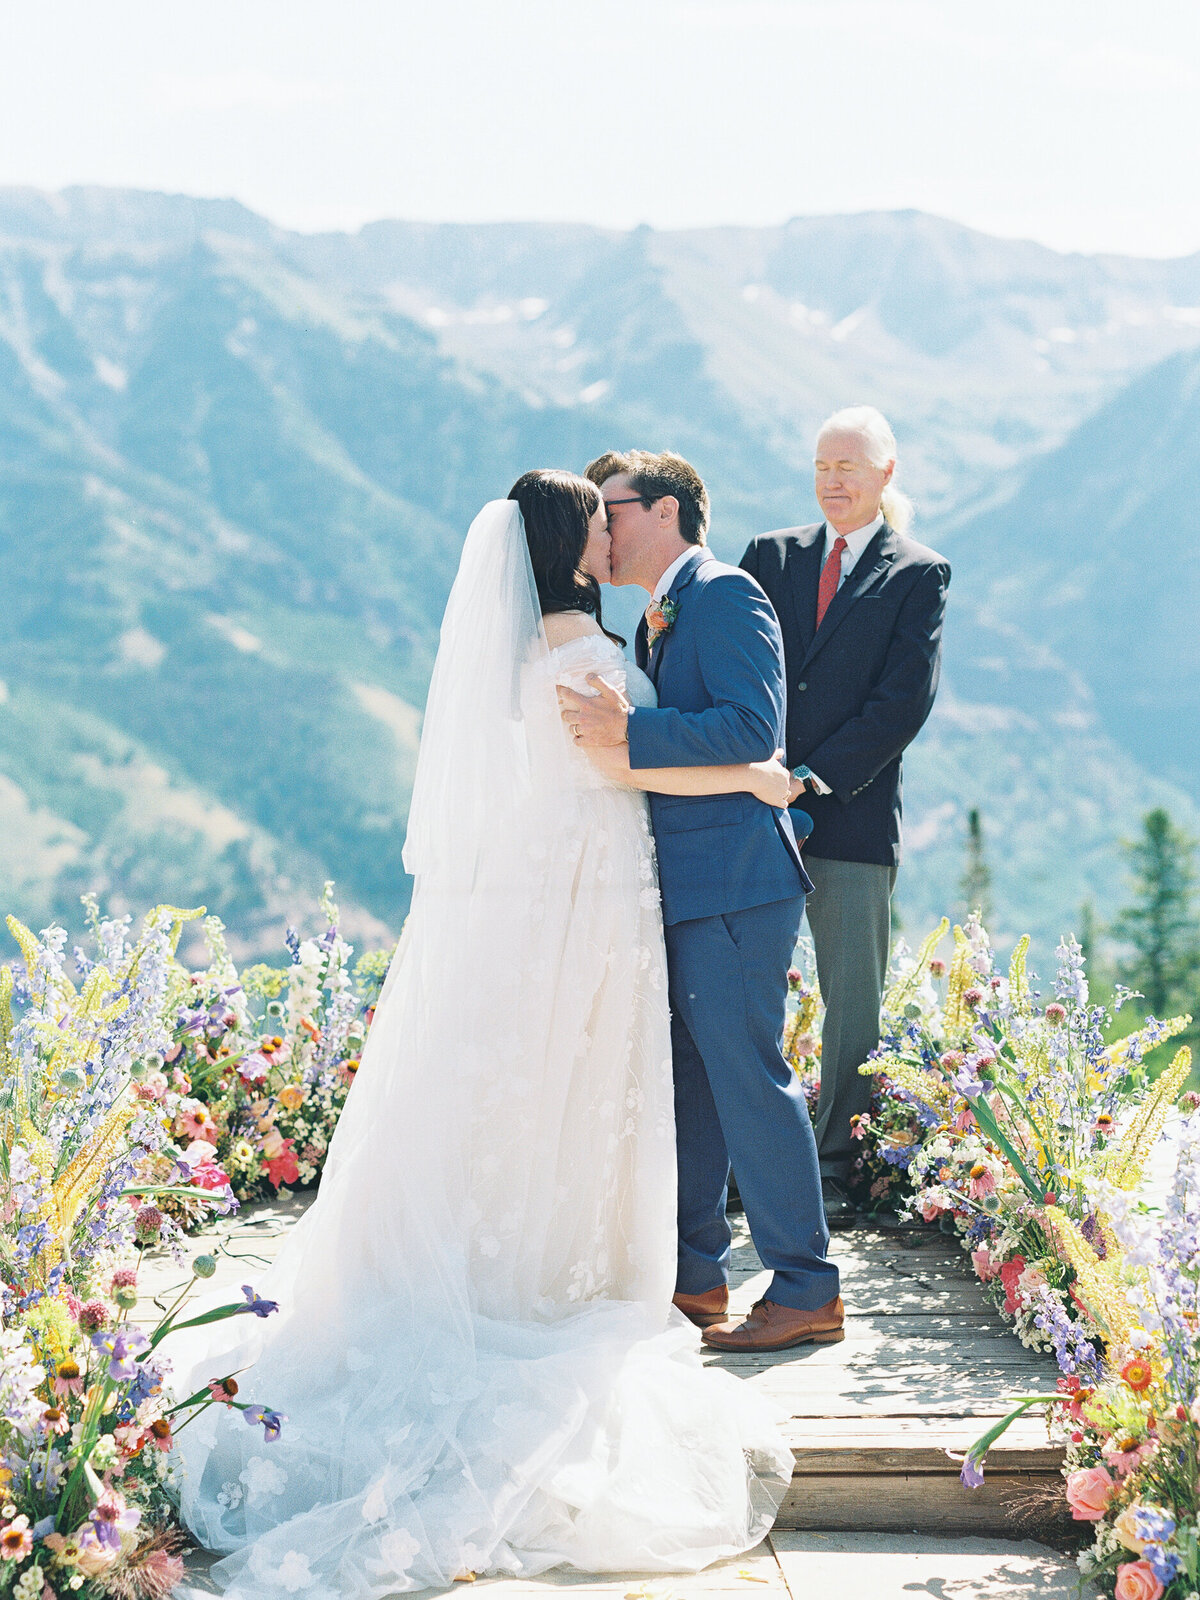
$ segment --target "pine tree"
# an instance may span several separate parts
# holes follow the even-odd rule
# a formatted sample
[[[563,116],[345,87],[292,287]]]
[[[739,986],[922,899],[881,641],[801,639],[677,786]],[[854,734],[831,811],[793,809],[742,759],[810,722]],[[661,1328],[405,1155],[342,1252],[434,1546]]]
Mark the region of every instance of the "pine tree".
[[[968,828],[965,852],[965,868],[960,887],[967,915],[978,912],[985,926],[990,922],[992,914],[991,889],[991,872],[987,864],[981,814],[978,808],[972,808],[968,814]]]
[[[1099,930],[1093,902],[1089,898],[1080,908],[1078,941],[1086,963],[1090,971],[1096,956],[1096,947]]]
[[[1142,837],[1124,847],[1133,865],[1133,899],[1114,923],[1114,934],[1132,947],[1132,955],[1122,966],[1121,979],[1143,994],[1152,1014],[1163,1017],[1179,1006],[1192,1010],[1200,967],[1200,927],[1191,902],[1196,879],[1195,842],[1174,824],[1166,809],[1157,808],[1144,815]]]

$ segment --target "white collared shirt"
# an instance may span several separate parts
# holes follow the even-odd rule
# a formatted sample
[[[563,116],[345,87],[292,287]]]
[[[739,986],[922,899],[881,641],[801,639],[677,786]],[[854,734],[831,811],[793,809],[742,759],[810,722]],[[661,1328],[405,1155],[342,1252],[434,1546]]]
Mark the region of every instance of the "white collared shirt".
[[[687,549],[676,558],[667,568],[659,579],[652,596],[654,602],[661,601],[667,594],[678,573],[686,561],[702,547],[697,545],[689,545]]]
[[[884,525],[884,518],[881,512],[871,523],[844,536],[847,548],[841,553],[841,570],[839,589],[844,583],[870,542]],[[826,522],[824,551],[822,561],[822,567],[831,553],[838,535],[831,525]]]

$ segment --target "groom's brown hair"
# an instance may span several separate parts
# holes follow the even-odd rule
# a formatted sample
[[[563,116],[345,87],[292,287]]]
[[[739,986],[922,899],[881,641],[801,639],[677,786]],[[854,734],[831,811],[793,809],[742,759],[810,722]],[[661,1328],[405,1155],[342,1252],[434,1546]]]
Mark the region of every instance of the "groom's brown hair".
[[[669,451],[654,453],[641,450],[606,452],[588,464],[584,476],[598,486],[617,474],[626,475],[634,492],[648,503],[668,495],[675,498],[679,506],[679,532],[686,543],[704,546],[709,525],[710,503],[705,484],[696,469],[680,455]]]

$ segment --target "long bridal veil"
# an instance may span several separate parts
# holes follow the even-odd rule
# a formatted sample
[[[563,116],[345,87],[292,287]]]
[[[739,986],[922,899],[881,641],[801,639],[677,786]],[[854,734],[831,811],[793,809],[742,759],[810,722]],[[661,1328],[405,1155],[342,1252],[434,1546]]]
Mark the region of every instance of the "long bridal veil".
[[[674,1149],[664,963],[650,842],[642,798],[595,781],[560,729],[555,684],[518,508],[507,500],[487,505],[471,527],[447,610],[426,715],[404,861],[417,880],[412,906],[318,1193],[259,1290],[281,1306],[269,1321],[247,1317],[199,1331],[181,1389],[244,1368],[243,1393],[288,1415],[280,1440],[268,1444],[235,1413],[214,1407],[181,1434],[182,1513],[202,1544],[229,1553],[213,1573],[238,1600],[302,1594],[370,1600],[452,1580],[465,1570],[534,1573],[565,1562],[583,1570],[689,1570],[751,1546],[769,1527],[792,1470],[768,1409],[742,1383],[699,1365],[695,1331],[669,1309],[674,1275]]]

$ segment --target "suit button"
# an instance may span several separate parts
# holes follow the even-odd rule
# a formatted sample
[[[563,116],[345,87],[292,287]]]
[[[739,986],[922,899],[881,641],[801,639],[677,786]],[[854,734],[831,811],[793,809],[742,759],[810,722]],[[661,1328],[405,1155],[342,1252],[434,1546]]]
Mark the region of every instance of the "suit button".
[[[806,691],[807,687],[808,687],[806,681],[802,681],[798,683],[797,688],[800,691]]]

